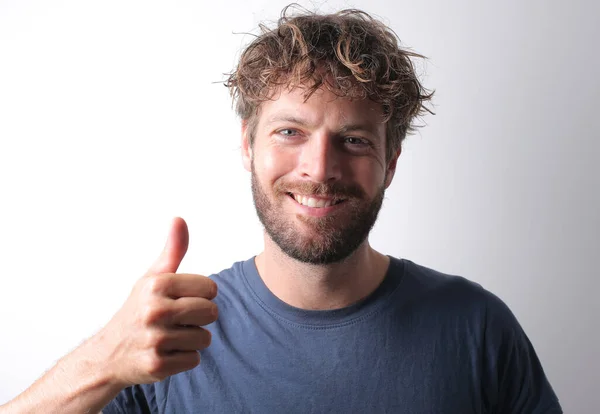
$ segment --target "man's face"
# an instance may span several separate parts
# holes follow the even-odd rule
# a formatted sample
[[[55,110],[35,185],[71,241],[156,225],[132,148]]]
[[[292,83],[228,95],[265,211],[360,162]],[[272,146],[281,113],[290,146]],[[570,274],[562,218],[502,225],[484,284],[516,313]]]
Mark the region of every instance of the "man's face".
[[[385,192],[393,177],[397,156],[387,164],[385,158],[386,141],[382,107],[369,100],[352,100],[341,98],[326,90],[320,89],[305,102],[304,90],[297,88],[290,92],[281,92],[271,100],[262,104],[254,135],[253,146],[249,142],[249,132],[244,125],[242,149],[245,167],[252,173],[252,190],[257,213],[269,237],[289,256],[302,262],[317,264],[334,263],[346,258],[364,242],[376,220]]]

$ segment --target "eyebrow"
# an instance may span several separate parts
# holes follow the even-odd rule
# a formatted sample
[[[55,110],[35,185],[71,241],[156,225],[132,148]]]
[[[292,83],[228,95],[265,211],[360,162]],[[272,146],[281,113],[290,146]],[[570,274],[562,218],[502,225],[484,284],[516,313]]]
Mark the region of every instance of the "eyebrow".
[[[271,124],[279,122],[287,122],[302,126],[311,127],[311,123],[301,118],[290,115],[274,115],[273,117],[269,118],[267,124]],[[371,125],[369,124],[355,123],[357,124],[346,124],[341,127],[338,132],[341,133],[346,133],[352,131],[365,131],[377,136],[376,124]]]
[[[287,122],[294,123],[296,124],[309,126],[310,123],[305,120],[298,118],[294,116],[282,115],[274,115],[273,117],[269,118],[267,123],[270,124],[278,122]]]

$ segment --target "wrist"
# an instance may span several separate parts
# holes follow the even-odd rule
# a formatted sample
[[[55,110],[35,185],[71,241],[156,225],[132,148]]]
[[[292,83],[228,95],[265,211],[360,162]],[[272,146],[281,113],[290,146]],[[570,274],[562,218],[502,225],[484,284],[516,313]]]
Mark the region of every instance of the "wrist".
[[[90,380],[90,386],[94,386],[103,388],[112,393],[117,394],[123,389],[130,385],[123,382],[118,375],[116,364],[111,359],[110,352],[106,352],[107,346],[103,331],[101,331],[87,340],[73,353],[70,363],[76,364],[74,368],[78,373],[89,376]]]

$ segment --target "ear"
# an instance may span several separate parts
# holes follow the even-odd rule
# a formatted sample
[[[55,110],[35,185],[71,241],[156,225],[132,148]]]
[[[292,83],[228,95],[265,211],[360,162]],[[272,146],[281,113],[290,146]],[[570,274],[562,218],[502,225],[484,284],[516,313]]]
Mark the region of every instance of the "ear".
[[[386,172],[385,187],[386,189],[391,185],[396,169],[398,159],[402,151],[402,148],[399,148],[395,155],[392,158],[388,163],[387,171]]]
[[[242,141],[241,145],[242,153],[242,159],[244,168],[248,171],[251,171],[252,157],[252,149],[250,141],[248,126],[248,121],[243,119],[242,124]]]

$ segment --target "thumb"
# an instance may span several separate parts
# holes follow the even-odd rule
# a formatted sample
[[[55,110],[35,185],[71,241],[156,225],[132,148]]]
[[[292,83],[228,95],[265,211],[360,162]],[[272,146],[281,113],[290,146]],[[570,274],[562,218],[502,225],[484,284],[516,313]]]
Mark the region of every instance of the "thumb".
[[[167,241],[162,252],[156,261],[149,269],[149,273],[174,273],[176,272],[188,249],[189,237],[188,227],[184,219],[180,217],[176,217],[172,222]]]

